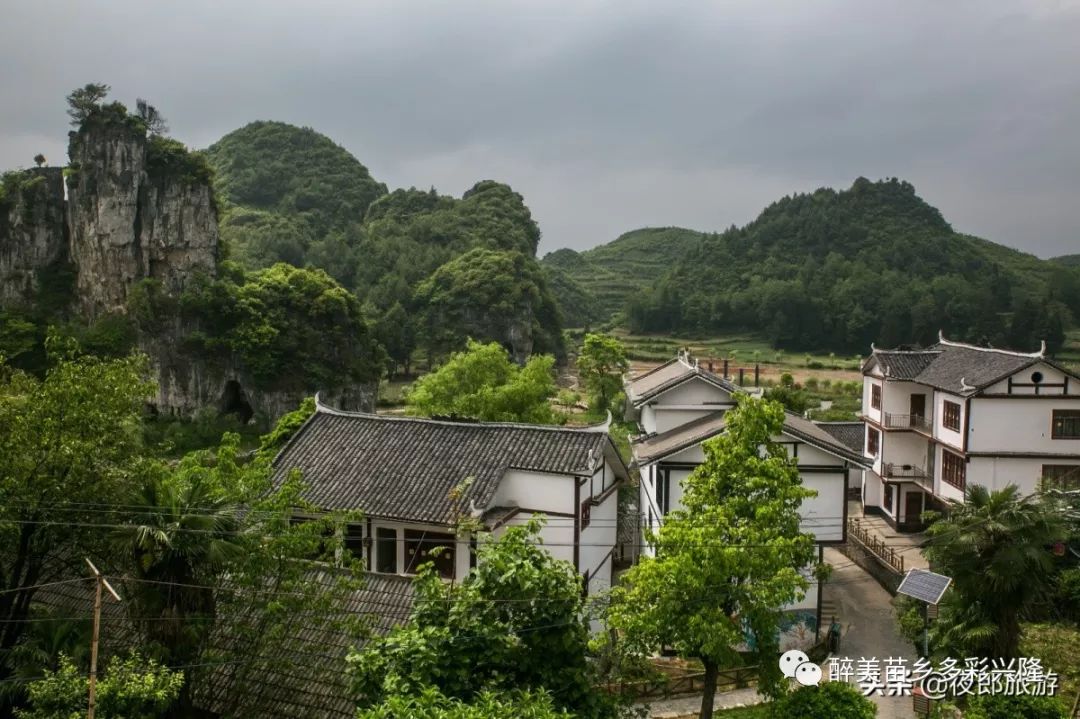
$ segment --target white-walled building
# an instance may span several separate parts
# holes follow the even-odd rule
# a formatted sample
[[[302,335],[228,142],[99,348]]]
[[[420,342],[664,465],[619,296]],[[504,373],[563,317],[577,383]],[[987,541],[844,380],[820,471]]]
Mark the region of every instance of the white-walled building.
[[[316,411],[274,459],[274,481],[281,481],[292,469],[299,469],[307,486],[304,497],[320,510],[360,510],[365,520],[347,527],[346,544],[376,573],[409,575],[425,561],[432,561],[445,579],[463,579],[475,561],[475,536],[458,528],[477,523],[497,537],[506,527],[527,522],[535,513],[547,517],[541,537],[545,548],[555,557],[571,562],[584,579],[587,592],[594,593],[610,588],[617,529],[617,489],[627,478],[627,470],[603,425],[578,428],[508,423],[464,422],[385,416],[340,411],[318,404]],[[434,559],[429,555],[435,547],[445,547]]]
[[[641,434],[632,441],[634,460],[640,472],[640,506],[643,528],[658,529],[667,513],[681,507],[682,480],[704,461],[703,442],[723,432],[725,413],[736,405],[735,394],[743,390],[724,378],[702,367],[687,355],[682,355],[626,382],[628,413],[639,422]],[[819,547],[819,558],[824,546],[846,542],[848,475],[853,470],[861,470],[866,463],[860,451],[854,450],[820,425],[790,412],[786,416],[782,434],[773,439],[785,446],[798,465],[803,485],[818,494],[804,501],[800,511],[802,530],[814,535]],[[787,609],[804,615],[805,623],[813,632],[820,624],[820,585],[813,581],[805,598]],[[642,552],[650,555],[651,550],[645,543]]]
[[[1080,488],[1080,377],[1044,356],[1045,352],[1021,353],[948,341],[942,336],[937,344],[925,349],[876,350],[863,364],[863,418],[866,429],[864,455],[872,466],[864,475],[862,495],[864,511],[880,513],[899,530],[918,530],[921,513],[951,501],[963,501],[965,488],[975,482],[995,491],[1013,483],[1025,494],[1033,493],[1045,483],[1066,488]]]

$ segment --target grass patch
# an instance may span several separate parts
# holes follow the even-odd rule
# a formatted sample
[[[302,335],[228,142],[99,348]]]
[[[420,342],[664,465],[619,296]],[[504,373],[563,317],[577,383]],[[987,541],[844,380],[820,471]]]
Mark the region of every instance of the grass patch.
[[[1031,623],[1023,625],[1023,635],[1020,648],[1022,656],[1036,657],[1042,660],[1044,669],[1053,670],[1059,674],[1059,683],[1058,697],[1068,709],[1080,691],[1080,626],[1060,623]]]
[[[714,717],[722,717],[725,719],[767,719],[772,717],[771,707],[767,704],[733,708],[721,710],[714,712]]]

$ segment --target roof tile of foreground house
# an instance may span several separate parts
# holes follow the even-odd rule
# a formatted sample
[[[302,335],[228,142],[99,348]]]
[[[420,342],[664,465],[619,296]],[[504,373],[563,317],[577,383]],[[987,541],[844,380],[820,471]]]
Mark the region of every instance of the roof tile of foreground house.
[[[604,425],[573,428],[539,425],[448,421],[342,412],[318,404],[316,411],[280,452],[274,463],[274,481],[281,482],[293,468],[301,470],[307,489],[304,497],[318,508],[358,510],[372,516],[451,525],[465,514],[496,509],[489,506],[504,475],[511,469],[570,475],[591,475],[606,458],[611,462],[622,463]]]
[[[819,427],[853,451],[862,454],[865,440],[865,424],[860,421],[839,421],[827,422],[821,421],[814,423]]]
[[[289,623],[287,632],[258,655],[245,655],[241,650],[239,659],[207,660],[192,677],[195,705],[215,715],[320,719],[355,717],[356,708],[350,692],[346,658],[348,651],[362,642],[336,623],[318,624],[307,620],[300,613]],[[393,575],[365,574],[363,587],[350,592],[341,604],[328,610],[340,617],[366,617],[371,635],[379,636],[404,623],[411,613],[414,595],[412,578]],[[92,583],[57,585],[38,592],[34,602],[63,616],[84,616],[89,623],[93,604]],[[106,654],[130,647],[139,637],[122,604],[107,600],[102,607],[102,647]],[[212,637],[210,655],[234,657],[237,646],[245,646],[245,638],[229,631],[228,621],[221,621],[222,630]],[[312,582],[327,583],[336,580],[332,569],[314,567],[309,575]]]
[[[638,464],[644,464],[661,459],[704,441],[723,432],[725,427],[725,411],[716,411],[667,431],[635,440],[633,447]],[[861,451],[861,440],[857,449],[852,448],[815,423],[795,413],[785,412],[784,432],[834,455],[862,466],[868,464]]]
[[[886,379],[910,381],[961,395],[970,395],[1023,369],[1041,362],[1058,366],[1044,356],[1044,351],[1025,353],[953,342],[940,335],[938,343],[922,350],[881,350],[872,347],[871,355],[864,364],[863,371],[868,372],[878,367]]]
[[[630,400],[636,406],[692,378],[699,378],[731,392],[737,391],[738,387],[729,381],[705,369],[699,367],[696,361],[689,361],[681,355],[665,363],[628,381],[626,386]]]

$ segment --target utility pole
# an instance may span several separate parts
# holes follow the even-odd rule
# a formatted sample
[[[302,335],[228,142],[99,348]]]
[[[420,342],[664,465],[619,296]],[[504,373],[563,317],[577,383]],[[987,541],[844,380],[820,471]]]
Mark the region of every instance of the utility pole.
[[[87,719],[94,719],[96,694],[97,665],[102,599],[102,591],[105,587],[116,601],[121,601],[120,596],[102,575],[89,558],[84,558],[95,578],[95,594],[90,667],[89,682],[89,694]]]

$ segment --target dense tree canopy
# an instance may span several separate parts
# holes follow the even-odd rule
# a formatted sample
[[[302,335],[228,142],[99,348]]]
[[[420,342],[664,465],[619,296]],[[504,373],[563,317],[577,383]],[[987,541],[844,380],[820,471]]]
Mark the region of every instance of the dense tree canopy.
[[[11,670],[6,657],[27,630],[25,622],[39,585],[61,578],[70,564],[103,551],[105,536],[95,525],[110,522],[110,503],[120,504],[136,481],[142,451],[138,427],[144,403],[153,389],[145,380],[145,362],[137,357],[106,361],[78,355],[73,347],[54,336],[50,344],[55,363],[42,380],[0,364],[0,519],[0,680]],[[79,556],[72,556],[72,548],[78,548]]]
[[[593,405],[601,411],[610,410],[612,402],[621,390],[623,378],[629,367],[625,349],[617,338],[606,335],[589,333],[585,336],[583,346],[579,354],[577,363],[580,376],[586,388],[594,399]]]
[[[236,356],[262,389],[295,388],[317,390],[341,386],[344,382],[365,382],[375,380],[382,372],[384,355],[364,317],[357,299],[321,270],[300,269],[281,263],[262,271],[246,274],[235,268],[224,267],[218,280],[206,280],[188,290],[181,298],[181,312],[199,327],[188,338],[190,346],[207,358]]]
[[[553,557],[539,542],[540,521],[533,519],[528,525],[511,527],[497,540],[486,539],[479,544],[477,565],[460,584],[445,585],[428,563],[417,580],[413,612],[408,624],[374,641],[350,657],[361,707],[376,707],[395,697],[419,696],[431,686],[447,697],[466,702],[484,701],[485,692],[551,691],[555,706],[583,719],[612,716],[613,702],[594,690],[592,683],[595,674],[587,659],[588,630],[580,578],[570,563]],[[360,715],[374,718],[388,716],[377,712]]]
[[[610,622],[623,631],[629,644],[644,654],[670,645],[685,656],[700,658],[705,668],[701,718],[711,718],[718,667],[741,663],[740,648],[752,632],[762,691],[771,694],[782,693],[777,663],[780,619],[784,606],[802,597],[809,585],[801,571],[814,560],[814,538],[800,530],[799,507],[814,492],[803,488],[796,464],[773,438],[783,429],[784,411],[778,403],[744,397],[728,415],[725,433],[704,443],[705,459],[683,483],[683,508],[667,514],[659,531],[646,539],[655,549],[655,556],[644,559],[627,572],[621,585],[613,590]]]
[[[173,671],[151,659],[146,659],[137,653],[124,657],[117,657],[108,663],[98,680],[96,689],[95,716],[104,719],[123,719],[165,717],[175,701],[183,684],[184,675],[182,671]],[[83,716],[87,709],[88,678],[73,661],[63,655],[59,668],[29,685],[29,707],[15,711],[18,719],[66,719]]]
[[[707,236],[687,230],[640,231],[585,253],[557,252],[545,257],[545,264],[560,268],[600,298],[621,296],[631,330],[655,332],[761,331],[776,347],[844,352],[865,351],[872,341],[881,347],[935,340],[939,329],[958,339],[1037,349],[1039,340],[1045,338],[1053,351],[1064,341],[1063,329],[1080,309],[1080,274],[1076,270],[954,231],[938,211],[919,198],[910,184],[893,179],[874,183],[860,177],[847,191],[823,190],[786,197],[770,205],[751,224]],[[625,285],[621,292],[609,288],[617,276]]]
[[[544,275],[533,258],[521,253],[477,248],[446,263],[419,286],[416,293],[421,329],[429,350],[438,355],[461,348],[468,337],[499,342],[510,348],[515,360],[522,363],[533,352],[562,355],[564,351],[560,314],[553,298],[547,289]]]
[[[251,123],[226,135],[208,149],[207,154],[217,173],[217,188],[229,205],[267,211],[295,219],[307,234],[309,242],[318,239],[331,230],[342,230],[362,220],[369,205],[386,192],[386,187],[372,178],[367,170],[354,156],[325,136],[309,128],[301,128],[284,123],[259,121]],[[239,233],[234,236],[238,244],[243,244],[243,236]]]
[[[948,516],[937,520],[927,529],[930,538],[924,551],[937,570],[951,577],[954,583],[943,601],[940,617],[934,624],[933,642],[937,651],[945,656],[979,656],[1010,659],[1018,656],[1021,631],[1020,621],[1025,612],[1044,596],[1052,581],[1053,557],[1048,547],[1068,535],[1059,506],[1036,495],[1022,497],[1014,484],[993,492],[979,483],[968,486],[964,503],[954,507]]]
[[[550,424],[558,419],[549,401],[556,391],[553,375],[553,357],[534,354],[522,368],[514,364],[504,348],[496,343],[483,344],[470,340],[466,351],[455,353],[438,369],[420,378],[407,395],[408,407],[413,413],[427,416],[465,418],[486,421],[506,421]]]

